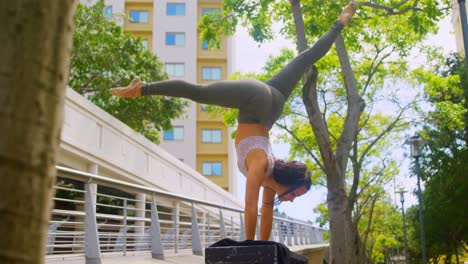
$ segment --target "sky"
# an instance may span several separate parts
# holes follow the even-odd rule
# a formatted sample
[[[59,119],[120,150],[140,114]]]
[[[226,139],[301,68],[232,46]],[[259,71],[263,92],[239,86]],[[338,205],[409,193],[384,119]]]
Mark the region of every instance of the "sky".
[[[236,54],[236,61],[235,70],[243,73],[252,72],[260,72],[266,61],[269,55],[278,55],[281,48],[285,47],[294,49],[293,43],[283,38],[277,34],[274,40],[260,46],[250,39],[245,29],[239,29],[235,36]],[[297,219],[314,221],[319,216],[312,211],[317,205],[326,201],[326,189],[322,187],[316,187],[312,186],[311,190],[306,194],[295,199],[294,203],[286,202],[282,203],[278,208],[280,212],[284,212],[288,215]],[[440,46],[446,54],[456,50],[455,38],[449,17],[439,23],[440,30],[437,34],[429,36],[425,42],[427,44]],[[407,190],[413,190],[416,186],[416,178],[408,176],[410,163],[409,158],[402,158],[402,162],[400,175],[395,177],[396,189],[402,186]],[[279,159],[288,157],[289,145],[284,143],[281,144],[273,143],[272,147],[274,155]],[[243,201],[245,193],[245,177],[238,171],[238,198]],[[417,199],[412,193],[405,193],[405,209],[417,203]],[[415,51],[411,60],[415,68],[424,63],[424,59]],[[407,148],[402,147],[401,149],[395,149],[396,152],[401,153],[408,152]],[[393,184],[388,191],[393,194]],[[277,30],[281,25],[274,25]],[[396,201],[399,205],[399,196]],[[408,134],[414,133],[414,130]]]

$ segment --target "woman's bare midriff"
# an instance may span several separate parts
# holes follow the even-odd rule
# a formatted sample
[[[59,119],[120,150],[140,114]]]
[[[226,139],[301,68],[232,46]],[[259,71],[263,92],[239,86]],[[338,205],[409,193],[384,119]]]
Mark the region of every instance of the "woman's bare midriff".
[[[266,125],[260,124],[239,123],[241,124],[238,124],[236,136],[235,141],[236,146],[242,140],[248,137],[253,136],[260,136],[269,137],[269,129]]]

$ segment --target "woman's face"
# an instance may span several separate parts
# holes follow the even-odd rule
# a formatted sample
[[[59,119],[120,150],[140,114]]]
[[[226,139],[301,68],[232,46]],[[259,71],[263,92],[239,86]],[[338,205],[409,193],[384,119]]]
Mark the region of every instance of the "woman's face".
[[[295,198],[301,196],[307,192],[308,191],[306,187],[306,185],[303,185],[299,187],[286,194],[280,195],[279,200],[282,201],[288,201],[293,202]]]

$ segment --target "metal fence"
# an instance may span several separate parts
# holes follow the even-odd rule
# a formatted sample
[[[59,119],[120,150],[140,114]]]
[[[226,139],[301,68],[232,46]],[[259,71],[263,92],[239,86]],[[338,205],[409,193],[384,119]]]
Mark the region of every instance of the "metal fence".
[[[165,254],[190,253],[202,256],[203,249],[218,240],[227,237],[237,240],[244,240],[243,210],[196,199],[105,177],[58,166],[58,176],[54,200],[55,204],[49,224],[47,244],[47,257],[60,256],[85,256],[88,263],[100,263],[101,254],[114,254],[125,255],[135,252],[151,252],[153,258],[164,259]],[[323,230],[306,223],[275,217],[270,239],[292,246],[323,243],[322,236]]]

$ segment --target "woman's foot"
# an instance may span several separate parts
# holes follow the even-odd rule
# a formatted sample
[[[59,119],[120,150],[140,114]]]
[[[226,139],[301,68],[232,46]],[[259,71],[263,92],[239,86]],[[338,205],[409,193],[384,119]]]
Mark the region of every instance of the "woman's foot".
[[[110,92],[113,96],[124,97],[128,98],[137,97],[141,96],[141,89],[143,85],[143,83],[137,78],[133,80],[132,80],[130,84],[126,87],[120,87],[112,88],[111,87]]]
[[[352,0],[343,10],[338,19],[338,21],[339,21],[345,26],[350,23],[352,17],[355,13],[357,9],[357,6],[356,1]]]

